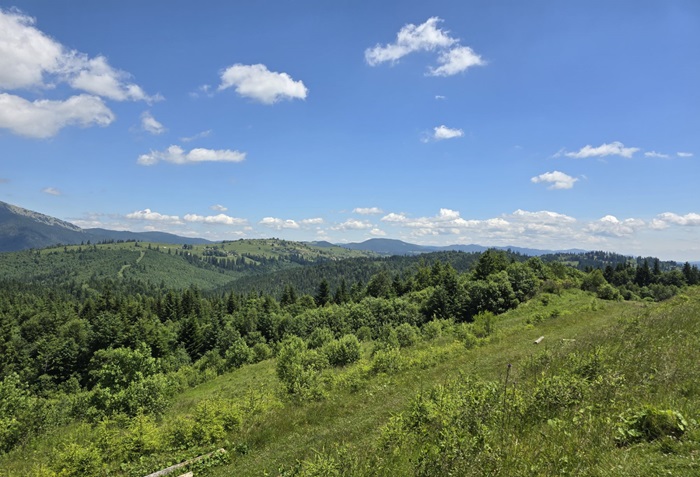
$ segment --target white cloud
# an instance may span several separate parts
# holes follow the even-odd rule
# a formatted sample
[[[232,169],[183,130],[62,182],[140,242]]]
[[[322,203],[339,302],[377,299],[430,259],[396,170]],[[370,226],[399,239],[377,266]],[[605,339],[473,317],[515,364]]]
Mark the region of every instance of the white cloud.
[[[470,67],[485,65],[485,61],[469,47],[463,46],[459,46],[449,50],[441,52],[438,58],[438,62],[441,66],[434,68],[430,67],[428,75],[433,76],[450,76],[464,71]]]
[[[687,152],[677,152],[677,156],[679,157],[686,158],[693,157],[693,153]]]
[[[586,227],[584,231],[606,236],[621,237],[631,235],[644,226],[645,224],[644,220],[634,218],[626,219],[621,221],[612,215],[606,215],[597,221],[589,223]]]
[[[439,126],[434,128],[434,133],[432,137],[433,139],[438,141],[441,140],[456,138],[465,136],[463,130],[450,128],[444,125]]]
[[[373,228],[373,229],[369,231],[370,235],[380,237],[386,236],[387,234],[386,232],[382,230],[377,228]]]
[[[160,122],[155,119],[149,111],[144,111],[141,116],[141,125],[143,130],[150,133],[155,135],[159,135],[163,133],[167,130]]]
[[[191,142],[198,139],[205,138],[210,136],[212,132],[212,130],[207,130],[188,137],[183,137],[179,139],[183,142]]]
[[[231,217],[222,213],[217,215],[209,216],[204,216],[193,214],[188,214],[184,216],[184,221],[189,222],[193,222],[209,224],[232,225],[247,225],[248,223],[247,219],[237,218]]]
[[[46,138],[54,136],[64,127],[72,125],[87,127],[94,125],[107,126],[115,119],[114,115],[99,97],[81,94],[71,97],[64,101],[44,100],[38,100],[31,102],[18,96],[4,93],[0,93],[0,128],[5,128],[19,135],[34,138]]]
[[[65,47],[36,28],[34,19],[16,10],[0,10],[0,90],[11,90],[24,89],[50,91],[59,83],[65,83],[76,89],[91,93],[74,96],[67,99],[51,100],[46,99],[31,101],[16,95],[3,94],[0,103],[0,126],[16,134],[34,138],[46,138],[57,134],[63,127],[71,125],[88,126],[94,124],[105,126],[114,121],[114,116],[99,97],[120,101],[129,100],[152,101],[162,99],[159,95],[149,97],[141,87],[128,81],[130,77],[129,73],[111,67],[104,56],[91,58],[80,52]]]
[[[380,208],[376,207],[370,207],[368,208],[357,208],[353,209],[353,213],[356,213],[362,215],[374,215],[383,213],[383,212]]]
[[[148,103],[164,99],[160,95],[148,96],[139,85],[127,82],[131,75],[123,71],[115,69],[108,64],[106,58],[101,56],[90,59],[85,55],[73,52],[66,66],[69,78],[68,82],[73,88],[82,90],[92,94],[118,101],[144,101]]]
[[[63,47],[34,27],[35,20],[17,11],[8,11],[0,10],[0,88],[7,89],[46,87],[44,83],[44,72],[54,73],[60,70],[65,59]]]
[[[349,219],[344,222],[332,228],[334,230],[365,230],[374,228],[374,225],[369,222],[352,219]]]
[[[446,96],[440,95],[435,95],[435,99],[438,100],[443,100],[447,99]]]
[[[228,210],[227,207],[224,206],[219,204],[215,204],[210,207],[210,209],[215,211],[224,212]]]
[[[623,143],[616,141],[609,144],[605,143],[598,147],[594,147],[587,145],[582,148],[577,152],[564,152],[564,156],[575,158],[604,157],[612,155],[620,156],[626,158],[632,158],[635,152],[639,151],[641,149],[634,147],[625,147]],[[559,155],[564,151],[560,151],[557,155]]]
[[[655,151],[648,151],[650,152],[645,152],[644,155],[645,157],[656,158],[660,158],[667,159],[671,157],[667,154],[659,153]]]
[[[261,225],[278,230],[287,229],[297,229],[301,227],[296,221],[289,219],[285,219],[270,217],[265,217],[258,223]]]
[[[550,183],[548,189],[571,189],[574,185],[574,184],[578,179],[559,171],[551,171],[531,178],[532,183]]]
[[[126,215],[126,218],[132,220],[142,220],[162,222],[166,222],[176,224],[181,224],[180,218],[178,216],[164,215],[147,208],[143,210],[133,212]]]
[[[549,211],[543,211],[531,212],[520,209],[518,209],[512,213],[510,219],[522,222],[552,224],[572,223],[577,222],[575,218],[560,213]]]
[[[42,188],[42,192],[50,195],[58,196],[62,195],[62,192],[59,190],[53,187],[47,187],[43,189]]]
[[[220,91],[234,86],[239,95],[259,101],[266,104],[272,104],[283,99],[306,99],[308,90],[302,81],[295,81],[286,73],[270,72],[264,64],[247,65],[235,64],[221,73],[221,83],[217,89]]]
[[[309,219],[304,219],[299,222],[303,225],[319,225],[324,223],[324,219],[322,218],[307,218]]]
[[[447,31],[437,28],[437,24],[443,21],[437,17],[431,17],[424,23],[419,25],[407,24],[398,32],[396,42],[383,46],[379,44],[372,48],[368,48],[365,52],[365,58],[368,64],[372,66],[385,62],[395,62],[404,56],[413,52],[422,51],[429,51],[439,48],[445,48],[451,46],[459,40],[450,37]]]
[[[52,88],[55,82],[66,82],[76,89],[118,101],[129,100],[141,100],[148,101],[162,99],[158,96],[151,97],[145,94],[141,87],[133,83],[128,83],[129,73],[112,68],[103,55],[92,58],[75,50],[68,49],[36,28],[35,19],[15,10],[6,11],[0,9],[0,88],[7,89],[34,88]]]
[[[653,222],[654,228],[660,229],[668,227],[669,225],[688,226],[700,226],[700,214],[694,213],[689,213],[685,215],[679,215],[671,212],[667,212],[658,215]]]
[[[151,151],[150,153],[139,156],[137,164],[149,166],[156,164],[160,161],[170,162],[176,164],[182,164],[206,162],[240,162],[245,159],[246,153],[233,150],[216,150],[200,148],[196,148],[186,152],[180,147],[176,145],[172,145],[164,151]]]

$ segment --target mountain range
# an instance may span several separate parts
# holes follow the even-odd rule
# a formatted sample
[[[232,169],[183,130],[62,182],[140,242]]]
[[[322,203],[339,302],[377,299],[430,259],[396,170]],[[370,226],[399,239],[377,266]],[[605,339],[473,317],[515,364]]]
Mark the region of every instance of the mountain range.
[[[126,241],[130,240],[177,244],[195,244],[212,243],[206,239],[184,237],[162,232],[141,232],[117,231],[98,228],[83,229],[71,223],[43,214],[0,201],[0,252],[18,251],[33,248],[37,249],[59,244],[65,245],[106,241]]]
[[[184,237],[164,232],[142,232],[120,231],[97,228],[84,229],[63,220],[0,201],[0,252],[8,252],[29,249],[37,249],[59,244],[68,245],[92,242],[117,241],[140,241],[175,244],[206,244],[214,242],[201,238]],[[550,251],[513,246],[501,247],[490,247],[474,244],[467,245],[431,246],[416,245],[399,240],[377,238],[358,243],[333,244],[329,242],[309,242],[316,247],[330,247],[339,246],[352,250],[368,251],[380,255],[414,255],[439,251],[483,252],[489,248],[495,248],[531,256],[537,256],[553,253],[580,253],[586,250],[575,249]]]

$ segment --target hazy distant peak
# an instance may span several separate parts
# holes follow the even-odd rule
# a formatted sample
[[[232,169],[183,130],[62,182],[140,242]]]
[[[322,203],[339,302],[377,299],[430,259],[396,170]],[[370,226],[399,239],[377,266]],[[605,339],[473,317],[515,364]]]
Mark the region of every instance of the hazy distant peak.
[[[51,226],[59,226],[73,231],[82,232],[81,228],[71,223],[43,214],[10,204],[4,202],[0,202],[0,207],[3,207],[13,214],[26,217],[38,222]]]

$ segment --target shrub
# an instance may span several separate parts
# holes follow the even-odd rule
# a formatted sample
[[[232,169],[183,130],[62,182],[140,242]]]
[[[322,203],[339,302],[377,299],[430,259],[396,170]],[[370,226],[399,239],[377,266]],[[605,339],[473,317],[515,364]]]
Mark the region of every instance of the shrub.
[[[268,359],[272,356],[272,350],[268,344],[264,343],[258,343],[253,346],[252,351],[252,362],[256,363]]]
[[[326,344],[330,342],[335,339],[333,332],[329,328],[325,327],[321,327],[316,329],[309,335],[308,342],[308,347],[311,349],[315,349],[320,348]]]
[[[356,335],[359,340],[364,342],[369,341],[372,339],[372,334],[371,329],[367,326],[361,326],[357,331]]]
[[[361,346],[359,341],[355,335],[349,334],[344,336],[339,340],[335,340],[328,343],[323,347],[322,351],[327,358],[330,365],[335,366],[344,366],[355,362],[359,360],[361,356]]]
[[[98,449],[91,445],[84,447],[75,443],[71,443],[58,453],[55,466],[59,477],[84,477],[99,476],[103,475],[103,463]]]
[[[621,424],[618,426],[616,440],[619,445],[626,445],[642,441],[652,441],[664,437],[680,438],[686,431],[688,424],[682,414],[677,411],[671,410],[660,410],[650,406],[648,406],[636,411],[629,410],[620,416]]]
[[[371,372],[375,374],[383,372],[389,374],[397,372],[402,368],[403,363],[403,359],[398,348],[389,348],[387,349],[378,349],[373,355],[370,367]]]
[[[408,347],[412,346],[416,344],[418,340],[418,334],[415,327],[407,323],[404,323],[398,326],[397,326],[395,330],[398,343],[400,347]]]
[[[322,394],[319,381],[319,372],[328,366],[328,360],[325,355],[314,350],[307,349],[306,343],[300,338],[296,336],[290,336],[283,341],[277,359],[276,372],[279,379],[283,385],[287,394],[302,397],[320,398]]]
[[[252,352],[243,338],[237,338],[231,345],[225,354],[226,364],[229,368],[238,368],[251,362],[252,356]]]
[[[423,325],[422,329],[421,329],[423,337],[427,340],[433,340],[439,337],[442,333],[442,322],[439,320],[433,320]]]

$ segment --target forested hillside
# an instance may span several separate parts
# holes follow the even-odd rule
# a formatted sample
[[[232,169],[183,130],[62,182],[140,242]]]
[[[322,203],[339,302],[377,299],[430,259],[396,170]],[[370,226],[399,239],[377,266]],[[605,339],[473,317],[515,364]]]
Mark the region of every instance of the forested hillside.
[[[0,306],[0,452],[0,475],[145,475],[176,461],[224,446],[229,453],[213,457],[201,472],[227,475],[232,464],[236,475],[260,475],[263,469],[289,475],[319,475],[312,469],[355,469],[353,473],[370,475],[378,462],[389,476],[404,472],[432,475],[470,468],[463,452],[502,475],[518,475],[498,433],[526,433],[604,393],[626,400],[616,389],[600,388],[592,382],[618,383],[610,359],[585,346],[570,370],[555,371],[552,354],[517,364],[532,387],[512,388],[506,377],[504,396],[497,384],[475,384],[473,397],[463,384],[438,381],[448,386],[418,399],[414,405],[407,401],[427,374],[447,367],[472,372],[478,369],[463,360],[468,349],[489,363],[502,362],[521,331],[532,339],[548,330],[566,338],[591,335],[611,325],[606,312],[647,316],[656,302],[674,297],[699,281],[698,268],[664,271],[657,267],[619,268],[610,283],[601,269],[584,272],[562,264],[490,250],[482,254],[447,253],[416,262],[408,258],[358,261],[357,268],[365,271],[371,262],[376,271],[367,281],[335,280],[332,286],[320,271],[313,293],[304,293],[288,282],[279,298],[265,293],[220,292],[205,294],[196,286],[179,289],[128,278],[131,269],[158,267],[163,259],[189,263],[187,248],[170,253],[142,244],[107,244],[15,254],[2,265],[15,274],[1,283]],[[324,432],[341,439],[349,448],[319,449],[315,458],[307,446],[255,460],[281,445],[295,419],[308,419],[314,408],[320,413],[307,425],[309,442],[323,443]],[[66,272],[77,286],[54,286],[60,275],[48,275],[43,283],[34,281],[36,261],[51,260],[51,266],[86,261],[105,274],[78,285],[85,277],[66,265]],[[450,432],[476,432],[441,443],[457,454],[442,455],[429,446],[448,435],[431,437],[433,410],[449,404],[440,425]],[[364,418],[366,400],[387,386],[402,390]],[[483,415],[483,428],[472,429],[459,410],[474,399],[491,407],[465,410]],[[426,416],[400,422],[389,418],[405,406],[425,407]],[[352,450],[371,434],[379,440],[369,446],[373,453],[361,456]],[[537,383],[538,370],[552,366],[552,381]],[[198,258],[200,270],[226,276],[219,268]],[[542,393],[551,393],[551,408],[534,408]],[[505,409],[493,408],[505,398],[513,424],[503,425]],[[610,419],[611,414],[592,410],[585,419]],[[564,421],[552,430],[570,433]],[[682,431],[662,431],[677,439]],[[99,261],[108,256],[120,258],[112,263]],[[634,426],[626,438],[635,441]]]

